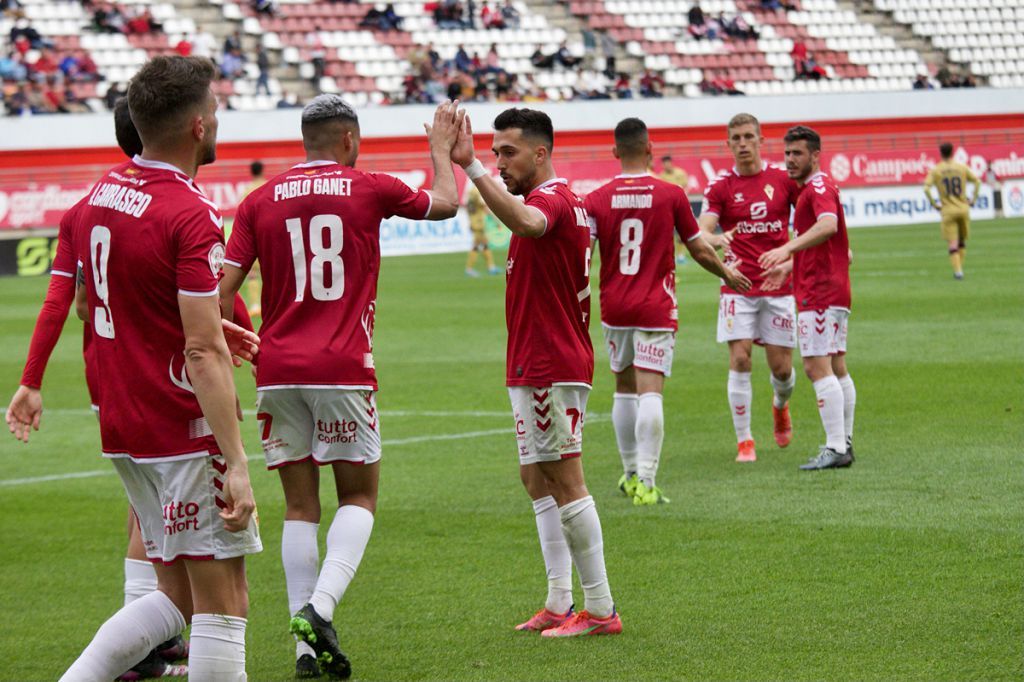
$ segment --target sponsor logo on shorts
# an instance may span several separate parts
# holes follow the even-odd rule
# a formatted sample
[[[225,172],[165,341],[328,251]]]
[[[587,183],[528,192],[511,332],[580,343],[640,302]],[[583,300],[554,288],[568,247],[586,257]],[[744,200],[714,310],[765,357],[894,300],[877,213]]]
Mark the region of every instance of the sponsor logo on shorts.
[[[788,331],[792,331],[794,327],[792,318],[788,316],[776,315],[771,318],[771,324],[773,328]]]
[[[163,506],[164,534],[167,536],[190,530],[198,531],[198,519],[199,505],[194,502],[172,502]]]
[[[358,425],[355,421],[343,420],[328,421],[317,419],[317,441],[328,444],[345,443],[357,443],[357,438]]]

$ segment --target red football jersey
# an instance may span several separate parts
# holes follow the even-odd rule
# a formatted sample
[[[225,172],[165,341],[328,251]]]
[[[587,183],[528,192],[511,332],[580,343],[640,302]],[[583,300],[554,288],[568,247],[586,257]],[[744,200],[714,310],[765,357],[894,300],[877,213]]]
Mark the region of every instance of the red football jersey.
[[[819,172],[809,178],[799,194],[794,215],[794,229],[798,235],[805,233],[821,218],[830,215],[837,217],[838,231],[823,243],[795,253],[793,273],[795,299],[798,310],[821,310],[831,306],[849,308],[851,304],[851,288],[849,274],[849,245],[844,213],[840,199],[839,190],[826,174]]]
[[[763,162],[761,172],[748,176],[740,175],[735,168],[724,172],[710,182],[706,189],[702,212],[717,215],[723,232],[734,231],[725,262],[730,267],[738,258],[741,262],[738,269],[751,280],[753,286],[744,296],[774,296],[787,295],[792,291],[788,282],[782,289],[766,292],[761,291],[763,269],[757,263],[761,254],[785,244],[789,240],[788,230],[792,206],[800,189],[783,168]],[[738,294],[724,283],[721,289],[721,293]]]
[[[699,237],[699,230],[685,191],[679,187],[646,174],[636,175],[620,175],[587,196],[585,206],[591,221],[591,237],[597,239],[601,255],[600,287],[601,319],[607,326],[637,328],[652,331],[677,329],[678,312],[675,291],[674,230],[685,242]]]
[[[331,386],[377,388],[372,352],[376,292],[380,263],[380,222],[393,215],[423,220],[431,208],[430,193],[411,189],[400,180],[387,174],[366,173],[328,161],[316,161],[295,166],[256,189],[240,204],[227,248],[226,262],[246,270],[258,259],[263,280],[261,342],[257,375],[257,387]]]
[[[34,328],[22,377],[20,384],[33,388],[40,388],[46,366],[60,335],[71,306],[74,301],[77,266],[72,239],[72,228],[75,213],[84,202],[84,197],[64,214],[60,221],[57,248],[51,268],[51,280]]]
[[[98,377],[101,436],[104,455],[144,459],[189,457],[219,452],[185,369],[185,342],[177,296],[216,296],[224,251],[221,215],[186,174],[169,164],[136,158],[111,169],[90,191],[87,201],[75,217],[73,232],[76,257],[82,262],[93,338],[88,358]]]
[[[554,383],[576,383],[590,385],[593,377],[594,357],[588,329],[590,308],[589,269],[589,221],[582,200],[569,190],[565,179],[556,178],[539,185],[527,196],[525,203],[542,211],[547,223],[546,232],[539,238],[512,236],[507,260],[506,319],[508,331],[507,362],[507,385],[547,387]]]

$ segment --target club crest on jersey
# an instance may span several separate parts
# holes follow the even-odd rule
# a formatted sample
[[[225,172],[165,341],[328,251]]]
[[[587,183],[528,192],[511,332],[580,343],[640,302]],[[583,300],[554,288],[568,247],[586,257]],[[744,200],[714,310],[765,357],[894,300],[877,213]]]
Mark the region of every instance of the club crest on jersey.
[[[774,193],[774,187],[770,185],[767,185],[764,187],[764,191],[766,195],[769,199],[770,201],[773,197]]]
[[[744,200],[743,194],[739,192],[734,194],[734,202],[737,203],[742,203]]]
[[[224,245],[218,242],[212,246],[208,254],[208,259],[212,274],[218,278],[223,268],[225,256],[225,249]]]
[[[514,264],[514,259],[510,257],[507,261],[506,268],[506,276],[510,276],[512,272]]]

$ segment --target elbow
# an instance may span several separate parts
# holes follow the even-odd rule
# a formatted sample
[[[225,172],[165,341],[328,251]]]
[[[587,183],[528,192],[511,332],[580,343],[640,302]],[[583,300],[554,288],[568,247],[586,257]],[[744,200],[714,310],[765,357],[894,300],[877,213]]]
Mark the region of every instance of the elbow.
[[[449,201],[440,202],[435,211],[437,219],[443,220],[452,218],[456,216],[459,208],[458,202],[453,200]]]
[[[77,315],[78,319],[84,322],[88,322],[88,305],[86,301],[76,301],[74,306],[76,317]]]

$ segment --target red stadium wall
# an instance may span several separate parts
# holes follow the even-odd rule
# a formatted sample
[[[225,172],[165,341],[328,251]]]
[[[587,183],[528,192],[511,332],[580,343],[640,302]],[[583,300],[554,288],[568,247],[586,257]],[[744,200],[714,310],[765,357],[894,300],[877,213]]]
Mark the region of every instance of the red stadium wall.
[[[903,118],[883,118],[809,122],[824,138],[822,165],[843,187],[918,184],[937,159],[937,146],[942,141],[954,142],[960,159],[972,165],[979,174],[991,162],[1000,178],[1024,177],[1024,117],[1017,113]],[[63,212],[82,196],[105,168],[124,160],[118,149],[105,147],[0,150],[0,230],[55,226]],[[264,162],[269,177],[304,158],[301,143],[295,139],[265,142],[222,142],[218,147],[218,162],[200,170],[199,185],[231,216],[247,183],[249,162],[258,159]],[[732,165],[721,125],[651,128],[656,158],[668,153],[690,174],[690,194],[700,194],[709,178]],[[558,173],[568,178],[576,191],[586,193],[618,172],[610,151],[612,140],[609,130],[558,131],[555,156]],[[424,136],[364,137],[359,168],[397,173],[413,186],[429,182],[432,174]],[[781,161],[782,136],[791,123],[774,122],[762,126],[766,141],[763,154],[767,160]],[[476,143],[481,159],[489,160],[490,134],[477,134]]]

